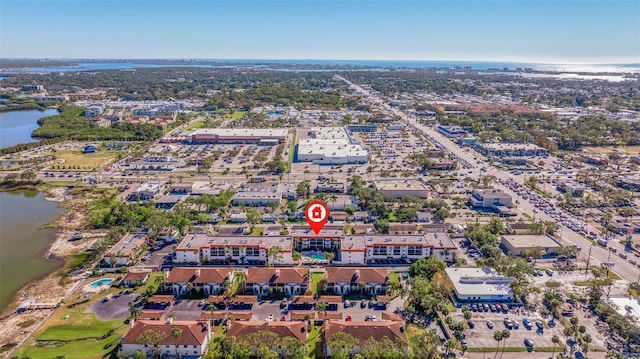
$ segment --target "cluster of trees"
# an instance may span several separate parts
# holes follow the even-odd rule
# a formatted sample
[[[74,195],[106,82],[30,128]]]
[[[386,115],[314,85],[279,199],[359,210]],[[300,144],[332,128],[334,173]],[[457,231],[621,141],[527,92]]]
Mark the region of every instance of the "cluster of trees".
[[[12,187],[12,186],[29,185],[37,184],[41,182],[41,181],[37,179],[37,176],[35,172],[27,170],[20,173],[10,173],[5,176],[0,183],[0,185]]]
[[[128,140],[143,141],[154,140],[162,136],[162,131],[155,126],[150,124],[130,123],[117,123],[110,127],[100,127],[94,122],[86,120],[83,114],[84,108],[75,106],[60,106],[60,114],[42,118],[38,122],[40,127],[33,131],[32,136],[37,138],[54,139],[61,141],[66,140]]]
[[[564,121],[551,114],[521,114],[515,115],[506,111],[498,115],[476,114],[448,116],[442,116],[439,120],[442,124],[459,126],[477,135],[480,141],[485,142],[493,140],[518,143],[527,142],[535,143],[553,152],[560,150],[576,150],[586,146],[621,145],[640,145],[640,124],[631,122],[609,120],[605,115],[588,115],[571,122]]]
[[[287,172],[288,168],[288,162],[283,158],[284,148],[284,144],[281,144],[276,147],[275,154],[272,160],[268,162],[264,165],[267,170],[273,173],[281,174]]]
[[[221,340],[211,340],[209,347],[204,359],[247,359],[251,358],[268,359],[303,359],[307,354],[308,350],[300,341],[292,337],[281,338],[276,334],[270,331],[265,330],[252,333],[244,338],[232,337],[226,337]]]
[[[331,337],[328,345],[331,351],[331,358],[338,359],[348,359],[353,357],[355,359],[403,359],[412,357],[412,353],[403,341],[394,341],[385,336],[379,341],[371,337],[361,344],[360,341],[347,333],[341,332],[335,334]],[[353,356],[351,355],[353,347],[360,344],[360,352]]]
[[[49,101],[45,102],[37,101],[27,97],[18,97],[14,95],[6,94],[0,94],[0,99],[5,106],[0,107],[0,112],[4,112],[24,110],[31,110],[36,109],[42,111],[51,106],[54,106],[60,104],[57,102],[53,102]]]
[[[409,295],[409,304],[407,308],[410,311],[418,311],[423,312],[429,315],[434,315],[436,311],[442,311],[446,316],[448,299],[453,290],[453,285],[446,275],[444,270],[447,266],[445,262],[436,256],[432,256],[426,259],[422,258],[413,263],[408,270],[411,277],[411,287]]]

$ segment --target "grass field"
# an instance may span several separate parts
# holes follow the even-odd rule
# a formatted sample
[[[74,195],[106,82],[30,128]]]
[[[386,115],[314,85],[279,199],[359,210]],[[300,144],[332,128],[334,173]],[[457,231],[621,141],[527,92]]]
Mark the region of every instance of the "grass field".
[[[320,272],[312,272],[311,275],[311,291],[313,295],[317,294],[317,288],[318,284],[324,277],[324,273]]]
[[[189,125],[186,129],[187,130],[192,130],[200,128],[204,126],[205,122],[204,120],[199,120]]]
[[[124,320],[102,321],[98,320],[93,313],[84,313],[88,308],[108,295],[119,294],[123,289],[112,287],[99,294],[92,295],[89,299],[84,299],[82,293],[76,293],[52,316],[34,336],[35,340],[28,341],[22,349],[20,355],[30,357],[34,359],[44,358],[49,359],[62,354],[66,359],[84,358],[100,358],[107,357],[117,346],[121,337],[127,332],[129,327]],[[146,285],[136,288],[133,292],[138,294],[144,292],[147,287],[156,287],[155,278],[163,274],[156,273],[151,276]]]
[[[60,150],[55,153],[56,157],[64,161],[64,163],[60,164],[58,168],[60,169],[91,170],[96,167],[101,167],[113,161],[117,158],[118,151],[108,151],[104,150],[93,153],[83,154],[82,151]]]

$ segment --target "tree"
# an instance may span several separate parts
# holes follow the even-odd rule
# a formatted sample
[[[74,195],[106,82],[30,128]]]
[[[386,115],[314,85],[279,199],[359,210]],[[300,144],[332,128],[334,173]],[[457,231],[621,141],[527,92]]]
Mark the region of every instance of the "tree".
[[[493,336],[494,340],[496,340],[498,344],[497,343],[496,354],[494,355],[494,359],[496,358],[499,352],[500,344],[503,338],[503,334],[502,330],[495,330]]]
[[[250,345],[246,342],[235,337],[224,337],[222,346],[223,350],[225,359],[249,359],[253,353]]]
[[[420,276],[429,279],[433,278],[436,273],[444,271],[447,266],[445,261],[440,258],[436,256],[431,256],[428,258],[421,258],[416,261],[410,265],[409,269],[409,273],[411,277],[415,277]]]
[[[456,346],[456,340],[453,338],[451,338],[445,342],[444,345],[445,352],[447,355],[451,353]]]
[[[346,359],[350,357],[353,347],[359,343],[359,341],[351,335],[347,333],[343,332],[339,332],[331,336],[328,346],[329,346],[331,353],[331,359]]]
[[[151,345],[154,358],[160,356],[160,350],[158,346],[160,343],[166,339],[166,334],[162,332],[157,331],[153,329],[147,329],[138,337],[136,341],[138,344]]]
[[[426,330],[417,333],[409,338],[410,348],[414,358],[429,359],[434,359],[439,358],[438,346],[440,342],[438,336],[434,330]]]
[[[170,333],[170,334],[173,339],[174,339],[175,349],[175,356],[178,356],[178,341],[180,338],[182,334],[182,329],[177,327],[173,327]]]
[[[247,221],[249,224],[252,229],[256,224],[262,223],[261,222],[261,217],[259,213],[254,209],[249,207],[246,211],[247,217]]]
[[[560,344],[560,340],[558,336],[559,335],[554,334],[552,337],[553,348],[552,355],[552,359],[553,359],[555,352],[555,347]]]
[[[278,359],[278,352],[274,349],[280,347],[280,337],[276,333],[266,330],[262,330],[251,334],[246,337],[246,342],[251,346],[255,347],[256,357],[263,359]]]
[[[131,305],[130,308],[130,316],[133,320],[137,319],[140,313],[140,309],[137,307],[133,305]]]
[[[374,227],[377,232],[380,233],[387,234],[389,233],[390,225],[389,221],[385,219],[380,219],[374,223]]]
[[[309,198],[311,194],[310,184],[310,180],[303,180],[297,185],[296,189],[296,193],[298,197],[305,198]]]
[[[503,347],[502,351],[501,358],[504,353],[506,344],[506,339],[508,339],[509,338],[511,333],[508,329],[506,329],[502,330],[502,332]]]
[[[302,258],[301,252],[297,251],[294,251],[292,255],[292,260],[296,261],[300,261]]]
[[[326,314],[327,310],[327,304],[323,303],[316,303],[314,309],[319,313]]]
[[[275,245],[270,247],[267,251],[267,257],[268,257],[271,264],[275,263],[278,260],[282,259],[282,248],[279,246]]]
[[[295,338],[291,337],[286,337],[281,340],[281,347],[283,359],[304,359],[307,353],[307,349],[300,341]]]

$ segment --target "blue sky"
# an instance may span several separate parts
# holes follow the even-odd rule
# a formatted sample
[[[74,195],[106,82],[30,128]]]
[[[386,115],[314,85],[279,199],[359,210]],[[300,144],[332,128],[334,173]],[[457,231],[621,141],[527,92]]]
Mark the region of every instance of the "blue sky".
[[[425,1],[307,0],[214,0],[186,1],[52,0],[0,0],[0,57],[100,58],[198,58],[243,59],[352,59],[502,61],[587,63],[610,62],[640,62],[640,0],[581,1],[577,0]]]

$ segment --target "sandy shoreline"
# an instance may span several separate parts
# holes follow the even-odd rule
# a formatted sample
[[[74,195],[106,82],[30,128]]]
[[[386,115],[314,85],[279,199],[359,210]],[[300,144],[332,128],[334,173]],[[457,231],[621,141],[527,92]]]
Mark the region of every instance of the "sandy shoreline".
[[[12,301],[0,314],[0,320],[4,325],[0,326],[0,358],[8,356],[9,351],[2,351],[2,347],[11,347],[19,343],[37,329],[50,314],[53,310],[39,310],[16,314],[16,308],[27,299],[38,302],[57,303],[69,296],[81,281],[87,277],[84,273],[75,273],[63,279],[60,275],[64,265],[46,276],[26,284],[15,293]],[[63,260],[73,254],[82,253],[97,240],[105,234],[85,229],[88,222],[88,213],[78,210],[89,203],[90,198],[72,198],[67,187],[57,187],[47,190],[44,194],[45,200],[59,202],[62,207],[69,209],[46,226],[57,230],[56,236],[43,254],[45,259],[59,258]],[[81,239],[73,241],[68,240],[74,235],[79,233],[83,235]]]

